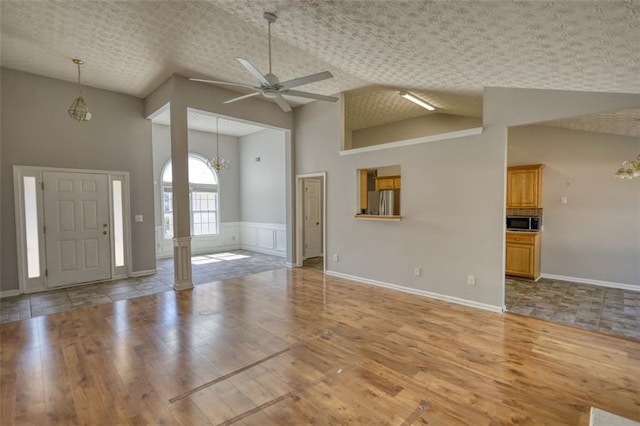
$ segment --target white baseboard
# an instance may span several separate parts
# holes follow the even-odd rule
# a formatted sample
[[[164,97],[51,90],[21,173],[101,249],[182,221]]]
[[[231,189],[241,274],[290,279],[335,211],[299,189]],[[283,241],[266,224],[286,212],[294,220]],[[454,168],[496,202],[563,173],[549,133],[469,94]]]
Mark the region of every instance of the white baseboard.
[[[154,269],[149,269],[151,270],[147,270],[135,271],[131,272],[130,277],[141,277],[156,274],[158,270]]]
[[[490,305],[456,297],[411,288],[374,280],[328,270],[324,273],[328,275],[377,286],[391,289],[417,295],[467,306],[499,313],[503,313],[503,308],[499,306]]]
[[[634,291],[640,291],[640,285],[627,284],[604,281],[577,277],[573,277],[553,274],[541,273],[540,277],[554,280],[567,281],[586,284],[619,289]]]
[[[286,257],[286,252],[283,253],[282,251],[263,248],[253,246],[249,245],[242,245],[241,244],[240,249],[259,253],[271,255],[281,257]]]
[[[8,297],[11,297],[16,296],[21,294],[19,289],[16,289],[14,290],[0,291],[0,299]]]

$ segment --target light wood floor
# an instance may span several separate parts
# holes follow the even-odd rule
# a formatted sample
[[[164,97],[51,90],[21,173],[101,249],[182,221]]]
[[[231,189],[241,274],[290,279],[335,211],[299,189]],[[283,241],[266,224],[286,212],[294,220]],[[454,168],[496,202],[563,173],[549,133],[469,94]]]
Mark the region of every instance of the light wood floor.
[[[587,425],[590,405],[640,421],[640,343],[512,314],[501,315],[329,277],[315,270],[283,269],[196,287],[193,291],[168,292],[0,325],[1,349],[1,425],[88,424],[205,424],[244,425],[359,424],[497,425],[502,424]]]

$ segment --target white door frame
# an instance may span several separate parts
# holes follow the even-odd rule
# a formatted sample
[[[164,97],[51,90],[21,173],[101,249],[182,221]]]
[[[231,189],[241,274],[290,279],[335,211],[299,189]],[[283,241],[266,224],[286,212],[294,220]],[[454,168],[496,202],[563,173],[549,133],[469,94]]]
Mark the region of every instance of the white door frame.
[[[13,165],[14,204],[16,227],[16,243],[18,263],[19,294],[30,293],[49,289],[45,272],[46,266],[44,230],[44,197],[42,189],[43,172],[94,173],[108,175],[109,230],[114,230],[113,203],[113,181],[122,181],[124,250],[124,267],[115,268],[113,232],[110,239],[111,261],[110,269],[111,273],[110,279],[130,277],[132,265],[131,239],[130,197],[129,188],[129,172],[123,171],[114,171],[27,166]],[[24,214],[24,177],[32,177],[36,178],[38,222],[39,231],[38,236],[40,271],[39,277],[33,278],[28,278],[26,249],[27,250]]]
[[[322,234],[322,250],[324,258],[323,265],[323,272],[326,268],[326,258],[327,252],[326,248],[327,242],[326,234],[327,226],[326,214],[327,184],[327,172],[318,172],[314,173],[296,175],[296,200],[295,204],[296,224],[295,240],[296,244],[295,257],[295,261],[294,266],[299,267],[303,267],[303,248],[304,230],[303,211],[304,213],[303,196],[304,189],[303,180],[306,178],[322,178],[322,193],[321,197],[322,209],[322,221],[323,225]]]

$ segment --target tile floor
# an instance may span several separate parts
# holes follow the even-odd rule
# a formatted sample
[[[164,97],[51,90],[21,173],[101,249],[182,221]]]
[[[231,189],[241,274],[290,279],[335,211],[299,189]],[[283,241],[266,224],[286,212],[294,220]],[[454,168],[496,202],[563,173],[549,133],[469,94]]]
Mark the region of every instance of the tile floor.
[[[0,304],[0,323],[11,322],[54,313],[66,311],[79,307],[108,303],[172,290],[174,278],[173,259],[164,259],[157,262],[157,273],[149,276],[80,286],[1,299]],[[242,250],[232,250],[227,252],[196,256],[192,256],[192,280],[197,285],[285,267],[285,258]]]
[[[571,282],[550,280],[542,278],[537,282],[506,277],[506,283],[505,302],[507,311],[583,328],[609,334],[640,340],[640,292],[602,287]]]

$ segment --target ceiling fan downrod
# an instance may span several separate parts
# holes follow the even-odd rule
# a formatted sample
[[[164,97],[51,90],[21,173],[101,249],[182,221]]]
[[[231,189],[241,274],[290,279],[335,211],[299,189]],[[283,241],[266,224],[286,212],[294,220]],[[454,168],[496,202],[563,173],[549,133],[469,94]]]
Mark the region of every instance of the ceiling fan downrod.
[[[278,16],[273,13],[269,12],[264,12],[263,15],[264,19],[268,22],[268,58],[269,74],[272,74],[272,69],[271,48],[271,24],[277,21],[277,17]]]

